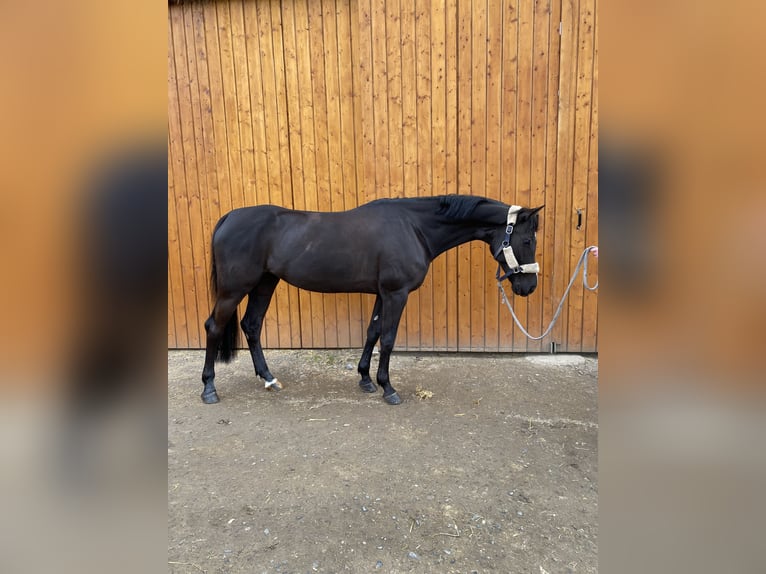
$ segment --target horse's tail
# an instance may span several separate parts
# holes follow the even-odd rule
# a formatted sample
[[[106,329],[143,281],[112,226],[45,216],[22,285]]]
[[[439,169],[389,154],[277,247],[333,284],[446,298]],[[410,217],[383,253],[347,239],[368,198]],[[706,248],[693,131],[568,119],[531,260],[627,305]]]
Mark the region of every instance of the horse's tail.
[[[238,315],[236,307],[225,327],[223,336],[219,344],[215,360],[219,362],[227,363],[236,357],[237,353],[238,329]]]
[[[234,312],[224,328],[224,332],[217,349],[215,361],[227,363],[234,359],[237,353],[238,325],[238,315],[236,307]],[[213,242],[216,233],[228,215],[227,213],[219,220],[214,229],[211,240],[211,257],[210,280],[210,293],[214,303],[216,299],[218,288],[216,263]]]
[[[214,243],[215,236],[222,224],[227,218],[229,214],[227,213],[218,220],[211,235],[211,242],[210,246],[211,260],[209,292],[214,303],[217,295],[217,274]]]

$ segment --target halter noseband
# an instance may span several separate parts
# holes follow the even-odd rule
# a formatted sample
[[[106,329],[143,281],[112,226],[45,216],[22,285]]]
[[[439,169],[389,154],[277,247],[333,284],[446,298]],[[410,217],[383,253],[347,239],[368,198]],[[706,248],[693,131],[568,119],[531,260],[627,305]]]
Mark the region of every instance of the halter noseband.
[[[502,281],[514,274],[521,273],[539,273],[539,264],[535,262],[527,264],[519,264],[513,252],[510,240],[513,229],[517,219],[517,214],[521,211],[522,206],[512,205],[509,209],[507,219],[507,224],[503,241],[500,247],[495,254],[495,258],[502,249],[506,262],[509,268],[508,272],[501,276],[502,267],[498,264],[498,269],[496,273],[496,280]]]

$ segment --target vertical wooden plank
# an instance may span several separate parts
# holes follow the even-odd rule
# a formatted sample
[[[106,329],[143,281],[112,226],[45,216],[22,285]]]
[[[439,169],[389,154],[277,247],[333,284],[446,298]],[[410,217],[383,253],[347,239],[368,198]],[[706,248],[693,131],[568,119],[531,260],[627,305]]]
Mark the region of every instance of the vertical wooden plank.
[[[485,195],[486,169],[486,116],[487,58],[486,42],[487,36],[487,20],[486,1],[478,0],[473,3],[472,12],[472,129],[472,140],[471,173],[473,193],[477,195]],[[484,267],[486,254],[484,244],[479,242],[471,242],[471,295],[470,299],[471,311],[471,330],[470,349],[481,350],[485,339],[485,271]]]
[[[342,149],[342,126],[340,104],[340,73],[338,65],[338,50],[337,17],[335,0],[322,0],[322,10],[326,108],[327,106],[328,159],[330,204],[333,211],[343,211],[345,204],[343,182]],[[346,293],[328,296],[335,302],[336,322],[334,347],[349,347],[349,302]]]
[[[586,211],[589,169],[590,135],[593,58],[593,30],[594,0],[580,0],[578,19],[579,17],[577,48],[575,115],[574,123],[573,174],[571,224],[571,239],[569,255],[569,273],[571,274],[585,246],[585,228],[577,229],[576,210]],[[577,352],[582,351],[583,299],[583,289],[581,281],[576,281],[570,294],[567,333],[567,349]]]
[[[575,100],[576,92],[577,46],[577,27],[579,8],[579,0],[563,0],[561,20],[562,24],[559,79],[558,150],[556,184],[556,229],[554,260],[554,269],[555,293],[562,294],[569,279],[569,256],[571,241],[572,217],[572,180]],[[567,338],[569,306],[565,304],[558,322],[553,331],[553,339],[560,351],[570,351]]]
[[[533,32],[532,59],[531,142],[530,206],[537,207],[545,203],[546,132],[547,121],[548,73],[549,28],[550,0],[546,0],[535,5]],[[529,298],[527,331],[536,336],[543,331],[542,314],[545,287],[544,282],[545,276],[542,272],[538,277],[538,286],[536,292]],[[541,213],[538,234],[538,255],[537,260],[541,267],[545,268],[545,256],[541,251],[545,229],[545,216]],[[528,352],[541,352],[543,342],[530,340],[526,343]]]
[[[176,336],[177,329],[175,319],[175,307],[173,297],[173,279],[171,276],[170,261],[169,259],[168,264],[167,286],[168,286],[167,296],[168,300],[167,319],[167,344],[169,349],[179,348],[178,347]]]
[[[269,176],[268,149],[266,139],[266,134],[268,130],[268,120],[265,111],[261,62],[260,35],[256,3],[246,2],[243,5],[243,22],[245,43],[246,71],[242,81],[246,81],[249,100],[246,104],[251,116],[251,128],[248,135],[249,140],[252,144],[252,154],[248,159],[247,170],[253,170],[248,174],[248,184],[245,197],[248,205],[257,205],[269,203]]]
[[[384,44],[386,51],[386,65],[387,123],[389,142],[389,186],[388,197],[402,197],[408,195],[413,195],[413,190],[404,190],[403,157],[403,88],[402,59],[402,49],[401,12],[406,9],[400,5],[400,0],[386,0],[385,5],[385,22],[377,32],[379,40]]]
[[[336,0],[337,20],[337,52],[339,75],[339,94],[341,129],[341,156],[344,209],[351,209],[357,206],[356,147],[356,100],[358,96],[355,89],[355,62],[353,52],[353,37],[351,3],[346,0]],[[348,340],[344,346],[353,347],[361,346],[364,340],[361,296],[357,294],[349,294],[347,298],[348,304]]]
[[[445,52],[446,48],[445,15],[445,7],[443,3],[435,2],[431,4],[431,60],[430,64],[431,82],[431,142],[432,188],[429,194],[436,195],[445,193],[446,183],[446,93]],[[432,340],[427,342],[427,348],[433,350],[446,348],[447,342],[447,317],[446,313],[447,279],[446,257],[439,257],[433,263],[431,272],[433,295]]]
[[[551,0],[551,12],[549,24],[549,49],[547,88],[548,95],[546,129],[545,209],[541,213],[542,226],[538,238],[539,243],[538,251],[541,255],[541,291],[543,298],[542,326],[546,328],[552,319],[561,293],[556,291],[557,284],[554,278],[555,250],[557,227],[556,213],[557,189],[556,183],[558,155],[557,139],[559,104],[559,74],[560,46],[559,23],[561,19],[561,0]],[[548,336],[542,342],[541,351],[549,350],[552,337]]]
[[[366,185],[371,182],[371,188],[365,189],[368,201],[373,199],[390,197],[390,168],[388,104],[388,81],[386,31],[386,19],[385,0],[372,0],[370,4],[370,27],[371,55],[370,66],[372,77],[372,106],[374,134],[373,140],[374,144],[372,157],[365,157],[366,162],[373,161],[376,165],[374,169],[375,178],[373,182],[366,181]],[[406,348],[407,321],[405,316],[399,328],[399,335],[396,342],[399,348]]]
[[[222,82],[222,91],[220,96],[223,100],[225,128],[227,136],[227,153],[229,166],[230,186],[230,192],[232,208],[242,207],[245,202],[241,151],[242,143],[238,118],[239,100],[235,78],[231,30],[231,18],[228,4],[216,3],[215,8],[215,16],[217,24],[216,33],[218,40],[220,67]],[[239,304],[238,312],[240,317],[245,313],[246,300]],[[244,348],[244,340],[241,331],[238,338],[238,345]]]
[[[225,123],[228,141],[227,146],[229,165],[229,176],[231,180],[230,193],[233,208],[243,206],[245,201],[244,192],[242,164],[240,151],[242,147],[238,118],[239,95],[237,93],[234,68],[230,16],[228,4],[216,3],[217,34],[219,45],[222,82],[222,93],[225,115]]]
[[[446,148],[445,153],[446,167],[446,194],[454,194],[458,192],[458,67],[457,53],[458,45],[458,23],[457,0],[447,0],[445,11],[445,51],[446,61],[445,68],[446,90]],[[447,270],[446,303],[447,340],[445,350],[458,350],[458,301],[459,297],[458,286],[458,251],[453,249],[442,256],[445,260],[445,266]]]
[[[432,129],[431,110],[431,19],[430,2],[417,1],[415,17],[416,33],[415,37],[416,59],[417,126],[418,174],[418,196],[433,196],[432,169],[432,149],[431,133]],[[413,321],[418,327],[414,334],[411,328],[408,332],[408,344],[414,348],[433,348],[433,274],[429,273],[416,295],[418,306],[419,324],[414,316]],[[410,334],[415,335],[410,343]]]
[[[275,85],[275,121],[272,125],[276,132],[278,142],[280,205],[289,208],[294,208],[287,110],[286,79],[284,56],[284,30],[280,0],[270,0],[271,24],[271,35]],[[275,291],[273,303],[278,310],[279,344],[281,348],[295,347],[300,344],[300,319],[297,290],[282,280]]]
[[[187,261],[191,262],[190,274],[191,282],[184,285],[184,291],[194,296],[196,312],[201,313],[205,304],[204,275],[204,254],[200,254],[201,241],[199,235],[199,171],[197,165],[197,151],[192,91],[196,90],[195,79],[190,71],[186,48],[186,27],[184,10],[177,10],[174,22],[174,48],[178,101],[178,117],[180,121],[179,130],[184,169],[184,194],[187,200],[175,208],[181,211],[182,220],[188,222],[188,228],[184,230],[184,235],[188,234],[188,250],[184,255]],[[188,332],[193,335],[192,344],[201,344],[203,338],[199,321],[194,320],[187,325]]]
[[[458,160],[457,164],[458,174],[458,193],[470,195],[472,190],[471,170],[472,166],[472,115],[471,111],[472,105],[472,63],[471,2],[461,1],[458,5],[458,45],[457,72],[458,92],[457,96],[458,122]],[[470,350],[471,340],[471,249],[469,245],[463,245],[457,248],[458,272],[457,281],[458,303],[458,350]]]
[[[178,348],[178,343],[177,334],[179,330],[176,320],[176,314],[177,304],[175,300],[176,287],[174,286],[175,278],[175,272],[178,268],[177,253],[178,246],[174,207],[175,194],[172,170],[172,160],[171,156],[170,143],[168,139],[168,217],[168,259],[167,292],[168,307],[167,326],[168,348]]]
[[[232,188],[234,179],[232,175],[232,165],[230,159],[230,144],[234,145],[234,140],[229,141],[230,137],[227,126],[227,112],[224,97],[224,73],[222,69],[216,4],[201,4],[201,26],[207,53],[205,61],[207,65],[210,96],[210,121],[212,125],[212,138],[215,143],[213,158],[215,169],[217,195],[220,215],[229,211],[237,204],[232,202]],[[206,242],[209,246],[210,237]]]
[[[418,136],[417,111],[416,20],[415,16],[416,4],[412,2],[402,2],[401,7],[400,29],[401,39],[401,51],[400,66],[401,88],[400,92],[402,121],[400,131],[402,144],[403,174],[403,194],[408,197],[418,196]],[[400,328],[397,344],[401,348],[414,347],[419,333],[420,293],[416,291],[410,295]]]
[[[354,145],[354,152],[356,160],[354,164],[356,187],[355,205],[361,205],[364,201],[365,172],[364,157],[364,146],[363,137],[364,133],[363,110],[363,97],[369,90],[366,82],[369,78],[369,61],[364,62],[360,39],[363,29],[360,13],[360,0],[350,0],[350,48],[352,79],[352,90]]]
[[[249,205],[261,205],[270,203],[269,186],[269,152],[266,135],[269,130],[269,118],[266,113],[264,97],[261,61],[260,35],[258,16],[255,3],[243,2],[242,25],[244,36],[244,46],[238,48],[243,49],[246,57],[244,70],[241,65],[239,78],[243,84],[241,90],[242,95],[247,95],[249,101],[243,102],[241,108],[249,110],[251,120],[249,129],[243,128],[247,135],[242,134],[252,146],[250,151],[245,151],[243,159],[246,178],[245,202]],[[278,342],[277,323],[278,310],[273,303],[266,315],[261,337],[262,343],[266,348],[277,346]]]
[[[286,75],[284,56],[284,27],[282,19],[281,0],[270,0],[271,24],[271,36],[274,80],[275,84],[274,99],[275,105],[274,109],[275,117],[272,127],[276,132],[278,145],[279,173],[278,186],[280,191],[279,196],[280,205],[289,208],[293,208],[292,181],[290,163],[289,127],[287,114]]]
[[[373,80],[374,71],[373,40],[373,25],[372,0],[359,0],[359,68],[361,100],[362,140],[362,155],[364,164],[363,179],[364,200],[359,203],[364,203],[376,197],[377,168],[378,164],[376,156],[375,138],[375,88]]]
[[[186,178],[192,183],[187,189],[188,203],[184,206],[188,213],[193,250],[195,290],[198,316],[193,319],[193,324],[197,325],[200,345],[205,343],[205,335],[202,326],[204,314],[208,303],[207,290],[207,271],[209,267],[206,245],[206,223],[207,219],[204,215],[203,202],[206,180],[204,169],[204,148],[202,135],[201,114],[199,106],[199,83],[197,75],[196,55],[194,47],[194,36],[190,5],[184,5],[182,9],[182,18],[179,23],[184,27],[177,34],[183,41],[183,46],[177,46],[182,51],[175,56],[182,62],[181,67],[184,71],[185,79],[178,87],[181,101],[181,116],[182,120]]]
[[[586,246],[598,245],[598,7],[595,1],[593,13],[593,54],[591,123],[590,130],[590,150],[588,172],[588,188],[585,224],[586,228]],[[585,291],[584,295],[583,308],[583,329],[582,352],[593,352],[597,351],[598,300],[596,292]],[[589,256],[589,274],[588,281],[592,285],[598,281],[598,259],[593,257]]]
[[[485,196],[502,201],[500,178],[502,166],[502,94],[503,46],[502,42],[503,24],[502,0],[488,0],[486,53],[487,65],[486,108],[486,145]],[[482,348],[486,351],[495,351],[499,349],[499,299],[494,279],[495,263],[488,255],[488,249],[482,245],[483,256],[485,260],[484,281],[485,303],[484,307],[485,319],[485,334]]]
[[[252,205],[258,202],[255,192],[255,169],[253,133],[254,129],[251,111],[250,75],[243,7],[242,2],[231,2],[229,6],[229,19],[233,65],[232,70],[232,75],[229,79],[237,94],[237,107],[231,111],[234,115],[238,127],[240,146],[236,151],[239,156],[242,168],[242,205]]]
[[[236,107],[227,109],[228,114],[237,127],[239,147],[231,152],[236,153],[241,169],[241,177],[239,181],[241,200],[238,199],[237,207],[251,205],[258,203],[255,187],[255,153],[253,133],[254,129],[250,106],[251,100],[249,75],[249,61],[247,51],[247,43],[242,2],[233,2],[228,4],[228,12],[219,12],[227,17],[221,21],[225,26],[218,32],[230,43],[231,53],[231,67],[225,80],[226,84],[236,97]],[[247,303],[247,298],[239,305],[239,316],[243,318]],[[268,336],[270,330],[267,326],[263,339],[266,346],[270,346]],[[240,332],[240,346],[247,346]],[[227,129],[231,129],[231,122]]]
[[[216,3],[203,4],[203,23],[205,40],[208,52],[207,62],[211,96],[211,116],[213,128],[213,137],[216,145],[214,154],[215,160],[218,194],[221,214],[226,213],[232,209],[231,190],[232,178],[230,172],[229,155],[228,157],[229,144],[226,126],[226,110],[222,96],[223,92],[223,75],[221,70],[220,53],[218,37],[216,7]]]
[[[203,212],[205,235],[204,249],[207,256],[206,263],[208,270],[211,256],[210,249],[211,234],[215,224],[222,215],[219,197],[220,193],[217,170],[215,132],[212,115],[213,109],[208,66],[208,52],[205,32],[204,5],[197,3],[191,5],[192,16],[194,51],[196,58],[199,104],[201,119],[201,129],[204,153],[205,193],[204,203],[207,208]],[[212,295],[208,293],[208,301],[212,304]],[[204,315],[199,320],[207,320]]]
[[[201,315],[199,307],[205,303],[203,299],[207,291],[202,287],[202,294],[199,287],[204,284],[204,253],[195,247],[195,231],[201,227],[199,215],[199,195],[195,151],[193,120],[191,114],[191,103],[190,84],[186,58],[185,31],[182,10],[178,9],[171,12],[171,19],[173,63],[172,76],[176,89],[171,103],[176,110],[170,123],[172,155],[175,162],[174,180],[183,184],[176,187],[176,211],[180,242],[187,323],[188,344],[195,347],[200,345],[202,340],[201,326],[197,320]]]
[[[352,14],[352,55],[355,63],[354,67],[355,73],[354,77],[357,106],[355,108],[355,121],[358,136],[356,141],[357,153],[357,203],[362,204],[374,197],[374,191],[376,176],[376,169],[374,139],[374,110],[372,76],[372,50],[371,5],[370,0],[358,0],[351,2]],[[374,303],[374,296],[366,295],[361,297],[363,324],[363,332],[366,336],[366,328],[371,315]]]
[[[311,40],[311,56],[314,116],[315,152],[317,187],[319,207],[322,211],[334,211],[330,179],[330,159],[328,129],[328,93],[325,60],[324,33],[325,22],[320,1],[309,2],[309,32]],[[326,347],[337,347],[337,296],[326,294],[323,298],[324,311],[322,336]]]
[[[400,0],[386,0],[385,5],[385,20],[383,24],[378,23],[379,29],[374,33],[384,45],[386,50],[386,60],[385,69],[387,109],[386,107],[389,156],[388,167],[388,188],[387,197],[413,196],[417,193],[414,188],[409,190],[405,188],[404,173],[404,142],[403,95],[411,88],[404,84],[406,79],[403,73],[403,53],[406,49],[403,45],[402,12],[410,10],[400,4]],[[412,294],[400,322],[396,345],[400,349],[408,349],[417,336],[418,326],[418,317],[413,310],[418,294]]]
[[[272,50],[274,58],[274,67],[277,121],[275,127],[278,137],[280,176],[281,205],[288,208],[294,208],[288,110],[287,105],[286,71],[284,51],[284,37],[285,31],[280,0],[270,0],[272,31]],[[279,345],[283,348],[293,348],[300,347],[300,317],[298,289],[282,281],[278,286],[274,296],[274,303],[279,311]]]
[[[518,82],[516,116],[516,191],[513,203],[524,206],[530,206],[531,169],[532,79],[532,50],[534,7],[534,3],[520,3],[519,7],[517,68]],[[513,296],[513,304],[521,325],[528,325],[528,299],[520,297]],[[514,337],[514,351],[527,351],[527,338],[518,331]]]
[[[277,85],[282,79],[276,77],[271,15],[269,2],[256,2],[255,7],[257,22],[257,30],[260,64],[260,84],[262,93],[265,139],[265,153],[268,179],[266,188],[262,190],[263,198],[262,203],[284,206],[280,158],[279,113],[277,99]],[[285,321],[289,316],[283,289],[278,288],[275,292],[264,323],[265,345],[276,348],[282,346],[286,329]]]
[[[275,58],[272,35],[271,9],[268,2],[255,2],[255,11],[250,20],[255,27],[252,31],[253,42],[258,47],[253,59],[259,61],[254,65],[257,75],[253,75],[256,81],[256,93],[260,87],[260,101],[263,117],[263,142],[264,146],[262,154],[265,159],[266,187],[257,191],[259,203],[284,206],[280,158],[280,144],[278,130],[279,111],[277,102],[276,85],[282,78],[277,79],[275,72]]]
[[[202,103],[203,99],[203,82],[207,84],[207,78],[200,75],[200,68],[205,75],[207,70],[198,61],[205,56],[197,48],[195,36],[196,30],[192,5],[185,4],[183,8],[187,66],[189,77],[189,91],[195,153],[195,167],[197,175],[197,194],[190,197],[189,207],[194,213],[192,219],[194,241],[199,258],[195,260],[195,278],[198,288],[198,310],[202,315],[196,318],[200,326],[201,344],[205,342],[205,334],[202,327],[210,298],[208,291],[208,271],[210,267],[210,258],[209,243],[212,230],[208,200],[210,194],[207,155],[207,141],[205,134]]]
[[[314,115],[315,162],[318,208],[323,211],[332,211],[329,175],[328,126],[323,38],[323,19],[321,3],[311,1],[308,6],[312,90],[311,95],[313,99]],[[335,297],[325,296],[323,298],[324,316],[316,316],[314,323],[314,336],[320,338],[324,347],[337,347],[337,314]]]
[[[169,286],[172,296],[173,316],[173,337],[169,344],[177,348],[189,348],[189,339],[187,330],[186,309],[182,273],[180,240],[178,236],[176,205],[179,192],[176,188],[177,183],[175,176],[176,162],[173,156],[173,145],[171,145],[171,134],[173,130],[174,116],[177,112],[172,94],[175,90],[175,74],[173,65],[172,40],[169,44],[169,104],[168,108],[169,120],[168,143],[168,180],[169,184],[168,195],[168,262],[170,282]]]
[[[385,37],[386,23],[385,0],[372,0],[371,9],[372,74],[374,126],[374,158],[370,158],[376,162],[374,196],[369,199],[380,197],[390,197],[389,140],[388,117],[387,110],[388,104],[386,46]]]
[[[360,0],[351,3],[353,55],[356,63],[354,68],[357,72],[355,79],[354,90],[358,95],[358,106],[355,110],[355,123],[359,130],[356,143],[359,162],[357,166],[357,203],[361,205],[375,197],[375,123],[372,78],[372,7],[369,0]],[[362,296],[362,314],[365,334],[375,299],[372,295]]]
[[[517,166],[516,143],[517,116],[518,66],[518,0],[503,0],[503,23],[502,114],[502,130],[501,155],[502,159],[500,185],[503,201],[508,204],[516,204],[516,176]],[[505,314],[498,335],[498,345],[501,351],[509,351],[514,349],[516,328]]]
[[[303,210],[307,209],[307,182],[308,177],[304,168],[303,145],[305,138],[305,129],[302,123],[303,115],[300,96],[301,88],[299,73],[302,68],[308,66],[308,60],[300,50],[297,30],[301,24],[297,16],[298,2],[288,1],[282,5],[284,67],[285,71],[287,127],[289,132],[291,181],[293,206],[297,209]],[[291,320],[293,331],[293,346],[310,347],[313,337],[311,325],[312,311],[312,297],[310,293],[296,289],[291,293],[290,304],[297,312],[297,317],[293,313]]]
[[[309,210],[317,210],[319,206],[317,197],[315,149],[314,142],[314,114],[311,77],[311,58],[308,7],[307,0],[295,0],[295,41],[297,60],[298,103],[300,112],[301,156],[303,168],[303,208]],[[310,348],[322,347],[324,339],[320,333],[325,329],[321,323],[324,307],[322,296],[316,293],[300,291],[301,317],[301,339],[304,346]]]

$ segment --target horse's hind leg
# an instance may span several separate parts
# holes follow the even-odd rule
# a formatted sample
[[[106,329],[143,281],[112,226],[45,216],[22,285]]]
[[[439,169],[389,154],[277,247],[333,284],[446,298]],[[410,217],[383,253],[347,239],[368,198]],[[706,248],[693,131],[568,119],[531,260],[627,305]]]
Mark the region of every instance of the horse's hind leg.
[[[280,278],[266,272],[258,284],[250,293],[248,297],[248,302],[245,314],[241,322],[241,326],[245,334],[254,365],[256,375],[264,379],[267,388],[274,390],[281,390],[281,386],[268,369],[260,340],[264,318],[276,287]]]
[[[380,296],[377,296],[375,302],[367,332],[367,338],[358,367],[358,371],[361,376],[359,385],[363,391],[370,393],[374,392],[378,389],[375,384],[371,379],[369,374],[370,370],[371,359],[374,347],[380,336],[381,330],[380,312],[381,310],[381,301]]]
[[[214,365],[217,358],[227,362],[233,357],[236,350],[236,337],[237,333],[236,314],[236,308],[243,295],[235,296],[219,297],[209,318],[205,323],[207,337],[205,363],[203,368],[202,377],[204,388],[201,398],[207,404],[217,403],[219,400],[214,383],[215,374]]]

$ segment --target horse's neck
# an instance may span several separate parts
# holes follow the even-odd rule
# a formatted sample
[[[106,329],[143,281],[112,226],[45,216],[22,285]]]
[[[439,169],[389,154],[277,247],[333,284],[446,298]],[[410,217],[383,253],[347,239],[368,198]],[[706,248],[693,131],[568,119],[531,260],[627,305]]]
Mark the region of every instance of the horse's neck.
[[[494,224],[487,222],[483,223],[454,220],[455,221],[445,221],[441,219],[435,219],[426,224],[424,234],[427,238],[428,246],[434,258],[444,252],[455,247],[474,240],[481,240],[489,243],[491,236],[491,230]]]

